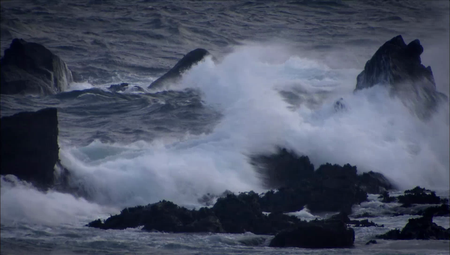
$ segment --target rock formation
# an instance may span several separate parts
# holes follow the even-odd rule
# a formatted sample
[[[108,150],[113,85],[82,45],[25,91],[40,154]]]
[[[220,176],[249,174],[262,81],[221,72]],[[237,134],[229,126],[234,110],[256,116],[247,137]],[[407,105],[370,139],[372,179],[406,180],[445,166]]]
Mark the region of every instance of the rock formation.
[[[148,88],[151,89],[156,89],[165,87],[177,82],[181,77],[182,73],[188,70],[195,64],[203,60],[207,56],[211,54],[207,50],[198,48],[192,51],[187,54],[180,60],[179,60],[175,66],[162,76],[150,84]]]
[[[54,184],[54,172],[55,166],[59,161],[58,132],[57,108],[47,108],[36,112],[24,112],[16,114],[12,116],[1,118],[1,175],[11,174],[16,176],[20,179],[33,183],[37,188],[46,189]]]
[[[364,69],[357,77],[357,82],[355,91],[378,85],[388,86],[392,95],[398,96],[402,101],[408,107],[421,118],[427,118],[432,112],[436,110],[438,104],[443,101],[448,102],[447,96],[437,91],[432,71],[430,66],[426,67],[422,65],[420,56],[423,52],[423,48],[419,40],[415,40],[406,45],[401,35],[393,38],[380,47],[369,61],[365,65]]]
[[[73,80],[71,72],[62,59],[40,44],[28,42],[21,39],[14,39],[11,44],[9,49],[5,50],[4,56],[1,60],[1,81],[0,94],[27,94],[46,95],[53,94],[65,91]]]

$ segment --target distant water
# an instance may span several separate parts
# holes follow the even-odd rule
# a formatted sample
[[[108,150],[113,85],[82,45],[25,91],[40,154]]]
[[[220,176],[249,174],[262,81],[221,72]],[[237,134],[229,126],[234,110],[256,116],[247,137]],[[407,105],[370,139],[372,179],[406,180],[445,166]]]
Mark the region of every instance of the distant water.
[[[310,254],[448,254],[449,241],[379,241],[378,245],[364,246],[369,239],[390,229],[403,227],[410,216],[386,217],[384,213],[393,208],[386,208],[372,195],[370,201],[354,209],[358,212],[369,211],[378,217],[371,219],[378,224],[386,224],[384,228],[356,228],[355,248],[318,250],[304,249],[275,249],[267,247],[271,238],[245,234],[180,234],[148,233],[135,229],[120,231],[91,229],[83,226],[91,220],[117,213],[125,207],[156,202],[165,199],[191,208],[199,206],[198,198],[207,193],[219,194],[227,189],[233,191],[264,191],[260,180],[248,162],[248,155],[273,152],[277,146],[283,146],[310,157],[316,167],[325,162],[356,165],[359,171],[377,171],[386,175],[403,190],[419,185],[436,190],[448,198],[449,182],[449,107],[444,105],[426,124],[413,116],[400,101],[389,97],[387,91],[378,87],[354,93],[356,78],[366,62],[384,42],[399,34],[408,42],[418,37],[425,48],[421,62],[432,67],[439,91],[449,95],[449,1],[307,1],[262,2],[220,1],[208,4],[197,1],[170,3],[163,1],[100,1],[37,0],[33,1],[1,1],[1,55],[15,37],[44,45],[63,59],[74,73],[76,80],[68,92],[46,97],[1,95],[1,116],[48,107],[58,107],[60,135],[59,140],[61,161],[74,173],[73,183],[85,192],[86,199],[51,191],[42,194],[28,184],[7,177],[1,179],[1,254],[247,254],[287,254],[299,252]],[[207,59],[185,74],[181,82],[166,91],[156,91],[112,93],[105,88],[112,84],[125,82],[145,88],[177,62],[185,53],[200,47],[209,50],[218,60]],[[342,97],[348,111],[335,113],[333,103]],[[327,215],[312,215],[304,211],[297,214],[304,219],[322,218]],[[436,217],[435,223],[449,228],[448,217]],[[249,240],[267,239],[258,246],[248,246]]]

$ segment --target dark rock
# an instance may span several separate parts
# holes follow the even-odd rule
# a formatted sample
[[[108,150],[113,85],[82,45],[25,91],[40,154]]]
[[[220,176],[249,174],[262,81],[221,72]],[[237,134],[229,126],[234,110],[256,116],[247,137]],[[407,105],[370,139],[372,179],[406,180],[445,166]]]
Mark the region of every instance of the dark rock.
[[[254,166],[268,188],[277,188],[279,191],[270,191],[266,193],[261,197],[260,202],[261,206],[264,211],[277,212],[283,212],[300,211],[306,204],[312,212],[331,211],[344,211],[351,214],[352,205],[360,203],[367,200],[367,193],[361,189],[356,167],[347,164],[343,166],[327,164],[322,165],[315,171],[307,156],[299,156],[293,152],[285,149],[278,149],[277,154],[267,155],[260,155],[251,157],[251,161]],[[373,182],[374,188],[377,182]]]
[[[122,83],[118,84],[115,84],[111,85],[108,89],[113,92],[122,92],[126,90],[128,88],[129,84],[127,83]]]
[[[171,202],[165,201],[145,206],[139,206],[122,210],[120,214],[109,217],[106,221],[96,220],[90,223],[86,226],[104,229],[118,229],[133,228],[144,225],[143,230],[150,231],[179,232],[190,232],[237,233],[252,232],[256,234],[274,234],[286,228],[293,226],[300,221],[296,217],[273,213],[268,216],[264,215],[259,208],[256,193],[252,192],[238,195],[229,195],[219,199],[212,209],[203,207],[198,210],[190,210],[176,205]]]
[[[259,195],[253,192],[242,193],[237,196],[235,195],[228,195],[223,198],[219,198],[216,203],[212,208],[222,224],[225,232],[232,233],[238,233],[251,232],[257,234],[274,234],[294,224],[299,221],[296,217],[289,216],[279,213],[275,213],[265,216],[262,212],[259,202]]]
[[[392,94],[400,97],[403,102],[421,118],[427,118],[431,112],[436,110],[437,106],[440,102],[448,102],[447,96],[437,91],[433,75],[430,67],[426,67],[421,64],[420,56],[423,51],[423,47],[420,44],[419,40],[414,40],[407,46],[400,35],[393,38],[380,47],[373,56],[366,64],[363,71],[357,76],[357,83],[355,91],[371,87],[378,84],[388,86]]]
[[[394,197],[390,197],[390,196],[388,191],[384,191],[378,198],[382,198],[382,202],[384,203],[388,203],[395,202],[397,199]]]
[[[309,222],[301,222],[295,227],[278,233],[270,243],[270,247],[291,247],[314,248],[339,248],[352,247],[354,242],[355,235],[353,229],[347,227],[346,223],[340,222],[313,221]]]
[[[438,204],[442,203],[440,197],[436,196],[435,192],[417,186],[414,189],[410,190],[405,190],[404,195],[398,196],[398,202],[404,204],[401,206],[405,207],[409,207],[412,204]]]
[[[55,166],[59,161],[58,132],[57,108],[47,108],[34,112],[24,112],[16,114],[12,116],[1,118],[1,175],[11,174],[16,176],[20,179],[33,183],[37,187],[43,189],[48,188],[54,184],[54,172]]]
[[[269,155],[260,155],[251,157],[251,162],[252,164],[260,175],[266,187],[271,189],[288,188],[295,188],[302,184],[302,181],[311,177],[314,173],[314,165],[312,164],[307,156],[298,156],[295,152],[286,150],[285,148],[278,148],[276,153]]]
[[[351,212],[352,205],[361,203],[367,200],[367,193],[360,188],[357,183],[357,168],[348,164],[343,166],[327,164],[322,165],[315,171],[313,179],[314,184],[313,188],[308,191],[309,195],[308,207],[312,212],[327,211],[341,211],[350,214]]]
[[[450,216],[450,208],[448,204],[442,204],[441,206],[437,206],[429,207],[424,210],[419,211],[418,214],[421,215],[430,217],[435,216]]]
[[[425,239],[450,240],[450,229],[446,230],[445,228],[441,227],[436,224],[432,222],[432,217],[425,216],[420,218],[414,219],[409,219],[407,224],[405,226],[401,231],[397,229],[396,230],[392,230],[382,235],[377,236],[378,238],[387,239],[400,240],[421,239]]]
[[[381,193],[388,191],[386,190],[394,189],[394,187],[391,183],[383,174],[371,171],[367,173],[363,173],[363,174],[358,176],[359,182],[359,186],[366,192],[372,194],[383,194]]]
[[[371,240],[367,242],[366,245],[375,244],[377,244],[377,241],[375,240]]]
[[[378,227],[383,227],[383,225],[378,225],[366,219],[362,220],[351,220],[345,212],[341,212],[337,214],[332,216],[325,221],[329,221],[331,222],[336,221],[340,221],[348,224],[352,224],[355,227],[369,227],[373,226]]]
[[[188,70],[194,65],[203,60],[207,56],[211,54],[207,50],[198,48],[192,51],[185,55],[175,66],[162,76],[149,85],[148,89],[157,89],[165,87],[177,82],[181,78],[182,74]]]
[[[1,60],[1,94],[29,94],[46,95],[53,94],[65,91],[66,89],[73,80],[71,71],[67,67],[63,60],[41,45],[36,43],[30,43],[20,39],[14,39],[11,44],[9,49],[5,50],[4,56]]]

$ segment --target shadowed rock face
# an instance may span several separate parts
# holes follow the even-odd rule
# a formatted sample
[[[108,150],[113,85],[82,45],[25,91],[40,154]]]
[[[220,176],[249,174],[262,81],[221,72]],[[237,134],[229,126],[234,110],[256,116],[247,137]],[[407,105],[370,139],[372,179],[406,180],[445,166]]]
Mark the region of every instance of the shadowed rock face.
[[[40,44],[27,42],[21,39],[14,39],[11,44],[9,49],[5,50],[4,56],[1,60],[1,94],[29,94],[46,95],[53,94],[65,91],[66,89],[73,80],[71,71],[68,69],[66,64],[57,56]]]
[[[423,48],[419,40],[415,40],[406,45],[401,35],[393,38],[380,47],[373,56],[366,64],[363,71],[357,77],[357,83],[355,91],[371,87],[378,84],[388,86],[392,94],[400,97],[405,105],[421,118],[426,118],[431,112],[435,111],[438,104],[442,101],[448,101],[447,96],[437,91],[432,71],[430,66],[426,67],[422,65],[420,56],[423,52]]]
[[[57,108],[47,108],[36,112],[24,112],[8,117],[1,118],[1,175],[11,174],[16,176],[20,179],[33,183],[38,188],[45,189],[53,185],[54,181],[54,171],[55,165],[59,160],[58,133],[58,129]]]
[[[192,51],[187,54],[171,69],[165,74],[150,84],[148,88],[152,89],[156,89],[165,87],[177,82],[181,77],[182,73],[188,70],[195,64],[203,60],[207,56],[211,54],[207,50],[198,48]]]

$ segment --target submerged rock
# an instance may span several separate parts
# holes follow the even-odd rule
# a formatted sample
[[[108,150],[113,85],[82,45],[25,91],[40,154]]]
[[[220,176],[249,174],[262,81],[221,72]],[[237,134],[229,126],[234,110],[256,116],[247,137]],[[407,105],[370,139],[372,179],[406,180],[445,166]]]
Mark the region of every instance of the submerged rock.
[[[54,94],[65,91],[73,80],[71,72],[65,63],[62,59],[40,44],[28,42],[22,39],[14,39],[11,44],[9,49],[5,50],[4,56],[1,60],[1,94],[30,94],[45,95]]]
[[[407,224],[405,226],[401,231],[397,229],[389,231],[383,235],[379,235],[376,237],[383,239],[401,240],[420,239],[427,239],[450,240],[450,228],[446,230],[445,228],[441,227],[436,224],[432,222],[432,217],[425,216],[420,218],[414,219],[409,219]]]
[[[448,102],[447,96],[437,91],[431,67],[426,67],[422,65],[420,56],[424,50],[419,40],[415,40],[406,45],[401,35],[399,35],[388,41],[380,47],[369,61],[365,65],[364,69],[357,77],[357,82],[355,91],[371,87],[378,84],[388,86],[392,94],[400,97],[403,102],[421,118],[426,118],[435,110],[440,102]]]
[[[302,222],[298,224],[293,228],[278,233],[270,243],[270,247],[291,247],[314,248],[339,248],[352,247],[355,239],[355,234],[353,229],[347,227],[347,223],[341,222],[312,221],[310,222]]]
[[[129,84],[127,83],[122,83],[118,84],[114,84],[109,86],[108,89],[113,92],[122,92],[126,90],[128,88]]]
[[[16,176],[20,179],[33,183],[36,187],[44,189],[48,188],[54,184],[55,166],[59,161],[58,130],[57,108],[47,108],[36,112],[24,112],[16,114],[12,116],[1,118],[1,175],[11,174]]]
[[[181,77],[183,72],[188,70],[194,65],[203,60],[207,56],[211,54],[208,51],[204,49],[199,48],[192,51],[187,54],[180,60],[179,60],[175,66],[162,76],[150,84],[148,88],[151,89],[155,89],[162,88],[169,85],[177,82]]]

